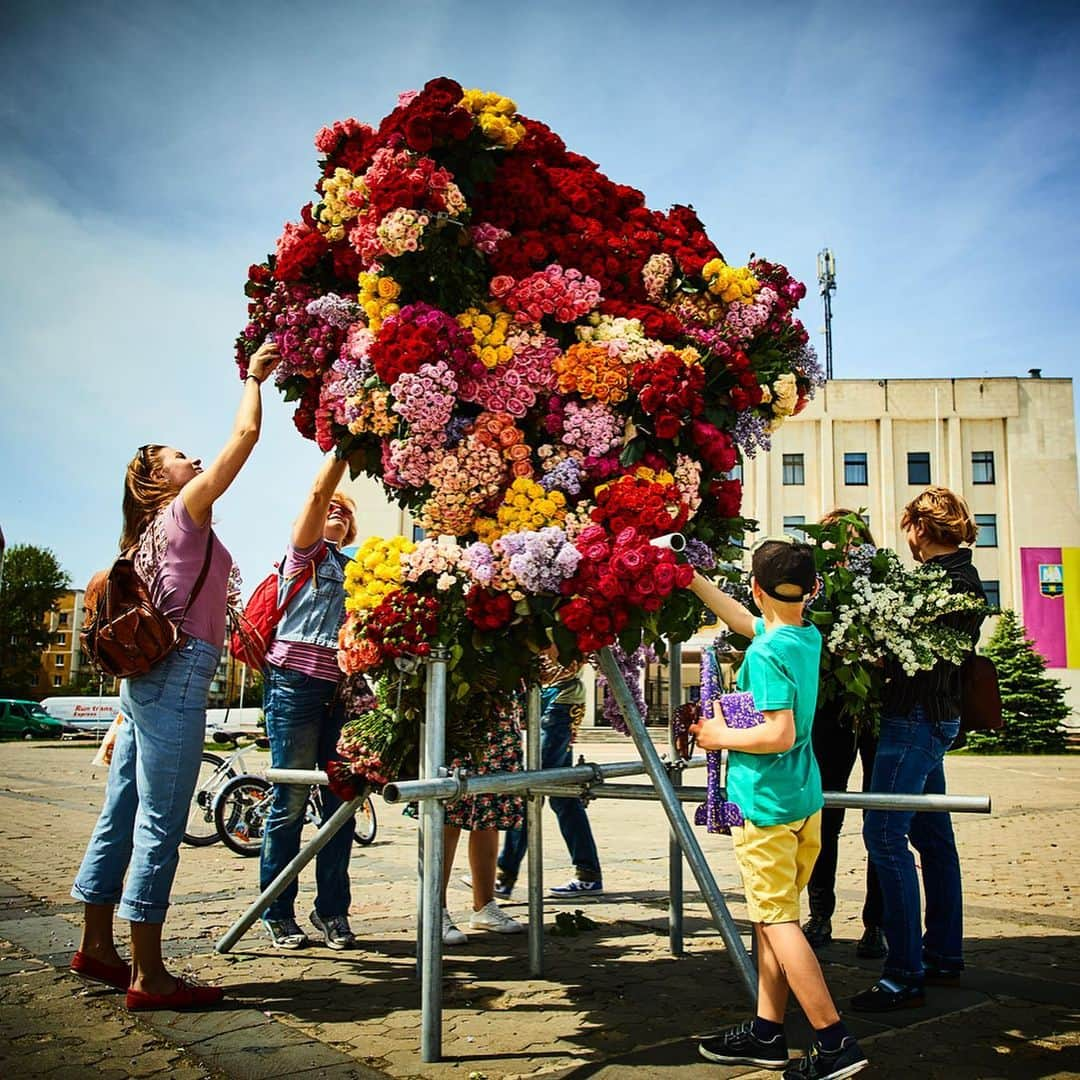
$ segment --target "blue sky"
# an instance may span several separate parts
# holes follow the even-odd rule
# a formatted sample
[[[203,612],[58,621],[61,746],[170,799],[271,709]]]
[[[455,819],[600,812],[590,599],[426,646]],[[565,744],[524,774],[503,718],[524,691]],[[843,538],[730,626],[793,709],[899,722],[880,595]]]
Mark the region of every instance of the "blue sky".
[[[162,440],[208,457],[223,443],[238,397],[230,343],[244,320],[243,277],[307,199],[316,176],[313,134],[323,124],[349,115],[375,122],[392,107],[397,93],[441,74],[513,97],[523,113],[545,121],[616,180],[642,188],[652,207],[689,201],[732,262],[753,251],[788,265],[811,288],[802,315],[813,334],[822,324],[814,255],[827,243],[839,259],[834,316],[835,373],[842,377],[1023,375],[1032,366],[1053,377],[1076,372],[1077,282],[1080,278],[1080,15],[1074,4],[776,2],[741,8],[691,0],[675,5],[553,0],[535,5],[416,1],[406,5],[295,2],[61,3],[6,3],[0,21],[0,395],[0,522],[8,541],[50,545],[80,586],[116,549],[123,467],[139,443]],[[314,446],[295,435],[286,406],[267,393],[263,439],[238,482],[216,507],[217,528],[252,585],[277,557],[319,457]]]

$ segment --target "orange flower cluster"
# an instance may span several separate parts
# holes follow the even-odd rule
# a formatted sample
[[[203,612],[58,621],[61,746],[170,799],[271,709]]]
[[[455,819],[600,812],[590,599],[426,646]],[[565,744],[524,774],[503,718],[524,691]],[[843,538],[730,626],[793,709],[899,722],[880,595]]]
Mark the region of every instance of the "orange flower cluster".
[[[360,413],[349,425],[350,433],[359,434],[370,432],[380,436],[387,436],[396,429],[400,421],[399,416],[388,409],[389,391],[377,389],[372,390],[361,389],[348,403],[359,407]]]
[[[472,432],[473,442],[498,450],[508,464],[514,477],[531,477],[535,471],[530,459],[531,454],[530,447],[525,441],[524,433],[516,427],[514,417],[509,414],[500,412],[486,412],[480,414],[474,422]]]
[[[629,374],[627,366],[618,354],[612,354],[605,348],[580,342],[573,345],[562,355],[555,358],[552,366],[558,377],[558,389],[564,393],[575,392],[585,399],[591,398],[604,403],[619,403],[628,397]]]

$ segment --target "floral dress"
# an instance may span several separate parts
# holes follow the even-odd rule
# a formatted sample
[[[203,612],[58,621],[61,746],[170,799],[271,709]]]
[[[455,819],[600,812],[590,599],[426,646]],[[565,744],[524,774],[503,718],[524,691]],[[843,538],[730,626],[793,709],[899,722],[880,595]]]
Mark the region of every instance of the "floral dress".
[[[521,772],[524,764],[522,743],[521,704],[514,698],[497,710],[484,747],[475,754],[456,758],[451,763],[451,768],[459,768],[474,775],[502,772]],[[489,829],[508,830],[522,827],[524,819],[524,799],[521,795],[503,794],[483,794],[467,797],[446,806],[446,824],[466,829]]]

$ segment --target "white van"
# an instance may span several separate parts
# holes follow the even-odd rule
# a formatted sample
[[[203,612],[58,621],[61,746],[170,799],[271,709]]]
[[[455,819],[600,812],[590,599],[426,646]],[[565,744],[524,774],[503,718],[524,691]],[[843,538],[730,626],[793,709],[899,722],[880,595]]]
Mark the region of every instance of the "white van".
[[[73,696],[45,698],[41,703],[43,708],[54,718],[70,725],[85,734],[99,736],[104,733],[120,711],[120,696]]]

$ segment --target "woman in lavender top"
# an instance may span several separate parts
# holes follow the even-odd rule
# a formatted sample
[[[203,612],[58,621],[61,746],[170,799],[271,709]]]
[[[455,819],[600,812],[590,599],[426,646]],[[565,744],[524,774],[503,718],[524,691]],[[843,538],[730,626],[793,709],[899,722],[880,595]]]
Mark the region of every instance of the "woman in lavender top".
[[[339,550],[353,541],[356,531],[353,500],[335,488],[344,475],[345,462],[330,454],[325,459],[294,525],[284,561],[279,568],[278,603],[283,603],[299,578],[302,582],[276,629],[266,657],[264,711],[274,768],[305,769],[324,767],[334,752],[345,716],[337,690],[341,675],[337,662],[338,633],[345,614],[344,567],[347,558]],[[356,944],[347,920],[351,898],[348,873],[354,830],[351,818],[316,856],[317,893],[310,921],[329,947],[340,951]],[[299,851],[308,793],[301,785],[276,785],[265,829],[260,862],[260,888],[267,888]],[[298,888],[295,879],[264,913],[263,921],[274,947],[293,950],[305,947],[309,940],[296,922],[294,909]],[[330,788],[323,790],[323,821],[327,820],[341,804]]]
[[[125,990],[129,1010],[190,1008],[216,1004],[224,995],[218,988],[191,985],[169,973],[162,960],[161,939],[184,828],[201,761],[208,690],[224,643],[229,592],[235,585],[231,556],[210,528],[214,501],[228,489],[256,445],[261,427],[261,384],[280,360],[276,345],[267,342],[252,356],[231,437],[208,469],[176,448],[159,444],[143,445],[126,469],[121,550],[132,554],[136,571],[146,583],[157,608],[180,624],[181,644],[145,674],[124,680],[121,687],[121,709],[130,722],[122,725],[114,747],[103,807],[71,893],[85,905],[82,938],[70,967],[78,975]],[[114,941],[113,920],[116,913],[131,924],[131,966],[120,957]]]

